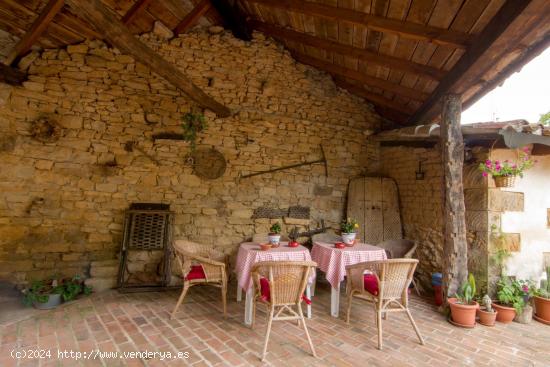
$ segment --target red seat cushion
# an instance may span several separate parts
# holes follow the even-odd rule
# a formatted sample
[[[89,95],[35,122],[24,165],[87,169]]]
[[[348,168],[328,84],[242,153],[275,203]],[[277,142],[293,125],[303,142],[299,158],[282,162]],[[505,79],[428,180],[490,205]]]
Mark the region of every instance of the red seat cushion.
[[[187,280],[202,279],[206,279],[206,275],[205,274],[202,266],[200,265],[192,265],[190,271],[185,278]]]
[[[364,277],[364,288],[370,293],[375,296],[377,296],[379,291],[378,284],[378,282],[376,276],[372,274],[365,274]]]
[[[270,300],[270,289],[269,280],[266,278],[260,278],[260,300],[264,302],[269,302]],[[305,303],[309,305],[311,304],[311,300],[304,295],[302,295],[302,299]]]

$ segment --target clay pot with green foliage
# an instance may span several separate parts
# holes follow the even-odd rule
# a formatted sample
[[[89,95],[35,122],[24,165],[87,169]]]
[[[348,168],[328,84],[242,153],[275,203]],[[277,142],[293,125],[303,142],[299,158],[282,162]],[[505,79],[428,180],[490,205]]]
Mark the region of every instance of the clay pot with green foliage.
[[[537,320],[545,322],[549,324],[550,324],[550,298],[546,298],[541,296],[535,296],[534,299],[535,311],[535,315],[537,319]]]
[[[463,303],[457,298],[448,298],[448,302],[451,310],[451,315],[452,321],[456,324],[460,326],[467,327],[473,327],[476,322],[476,313],[480,305],[477,302],[473,301],[468,304]]]
[[[511,323],[514,319],[516,315],[516,310],[512,307],[508,307],[494,302],[493,306],[497,312],[496,320],[499,322],[506,323]]]
[[[476,292],[475,278],[474,278],[473,274],[469,274],[468,279],[461,287],[460,292],[456,298],[448,298],[448,303],[450,307],[452,320],[455,325],[465,327],[471,327],[475,326],[476,320],[476,313],[479,308],[479,304],[474,299]]]

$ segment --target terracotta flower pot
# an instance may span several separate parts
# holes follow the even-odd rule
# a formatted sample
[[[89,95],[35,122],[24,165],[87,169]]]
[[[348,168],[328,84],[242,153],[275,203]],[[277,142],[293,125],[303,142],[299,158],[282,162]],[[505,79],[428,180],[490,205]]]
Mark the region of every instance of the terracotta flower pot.
[[[537,319],[541,319],[549,323],[550,323],[550,299],[545,298],[537,296],[535,296],[534,299],[536,315]]]
[[[515,309],[513,307],[509,307],[505,306],[495,303],[492,304],[493,307],[497,312],[496,320],[499,322],[506,323],[511,323],[515,317],[516,313]]]
[[[459,299],[453,298],[448,298],[448,302],[451,310],[451,317],[455,324],[466,327],[473,327],[476,322],[476,312],[480,305],[475,301],[468,305],[457,303]]]
[[[489,326],[494,326],[496,318],[498,313],[496,311],[490,312],[480,309],[476,312],[478,313],[479,321],[482,325]]]

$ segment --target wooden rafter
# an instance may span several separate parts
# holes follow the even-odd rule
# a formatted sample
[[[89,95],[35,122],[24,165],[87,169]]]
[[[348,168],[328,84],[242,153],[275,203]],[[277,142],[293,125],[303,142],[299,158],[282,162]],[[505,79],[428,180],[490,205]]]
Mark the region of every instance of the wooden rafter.
[[[131,55],[139,62],[147,66],[153,71],[168,81],[183,92],[200,106],[211,110],[221,117],[226,117],[230,115],[230,110],[210,97],[199,88],[185,75],[176,67],[164,59],[154,51],[135,37],[119,19],[113,11],[102,4],[101,0],[66,0],[67,5],[77,14],[104,34],[107,41],[124,53]]]
[[[201,0],[185,17],[176,27],[174,30],[174,34],[178,35],[179,34],[184,33],[193,27],[203,15],[211,9],[211,5],[210,0]]]
[[[409,118],[409,123],[414,124],[419,122],[426,118],[428,114],[439,102],[443,96],[451,92],[453,87],[466,73],[471,68],[475,68],[478,61],[498,38],[505,32],[508,27],[522,12],[529,4],[532,0],[508,0],[504,4],[483,30],[476,38],[476,39],[453,67],[435,89],[429,99],[425,101],[421,107]]]
[[[64,0],[50,0],[46,5],[35,21],[33,23],[31,27],[19,41],[5,60],[7,66],[14,63],[17,59],[30,50],[32,46],[44,32],[55,16],[61,9],[64,4]]]
[[[127,25],[131,23],[138,16],[140,12],[146,8],[152,0],[138,0],[138,1],[134,3],[132,7],[128,10],[122,18],[122,22]]]
[[[341,78],[335,78],[335,83],[339,86],[358,96],[362,97],[375,105],[395,111],[403,115],[410,116],[414,112],[412,109],[397,102],[389,99],[381,95],[373,93],[354,83],[352,83]]]
[[[19,70],[4,64],[0,63],[0,82],[5,83],[11,85],[20,86],[27,78],[27,74]]]
[[[342,66],[306,55],[295,50],[291,50],[293,57],[300,62],[325,71],[331,74],[354,80],[370,86],[380,88],[398,95],[423,102],[430,96],[429,95],[420,91],[391,82],[385,79],[374,77],[353,69]]]
[[[377,31],[396,34],[404,38],[427,42],[459,48],[466,48],[470,41],[470,35],[463,33],[419,24],[410,22],[397,20],[361,12],[350,9],[336,7],[308,1],[296,0],[246,0],[250,3],[255,3],[278,8],[299,12],[305,15],[319,17],[336,21],[343,21]]]
[[[380,66],[397,69],[416,74],[438,81],[444,77],[445,71],[429,66],[387,55],[383,55],[369,50],[352,46],[327,39],[314,36],[304,33],[266,23],[256,20],[250,20],[251,26],[257,30],[282,41],[292,41],[319,48],[328,51],[337,53],[346,56],[351,56]]]

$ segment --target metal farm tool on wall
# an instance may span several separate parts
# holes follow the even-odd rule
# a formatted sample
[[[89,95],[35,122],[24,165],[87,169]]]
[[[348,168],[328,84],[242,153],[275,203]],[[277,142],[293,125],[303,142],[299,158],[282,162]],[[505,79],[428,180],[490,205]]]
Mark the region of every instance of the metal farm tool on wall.
[[[248,178],[256,176],[275,172],[299,167],[303,166],[316,164],[320,163],[324,163],[325,173],[325,177],[328,177],[328,166],[327,161],[324,150],[322,146],[320,146],[321,150],[322,157],[320,159],[309,161],[297,163],[267,170],[243,175],[239,178]]]

